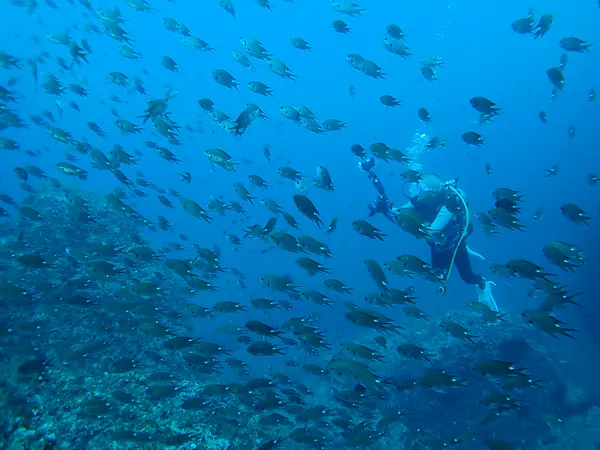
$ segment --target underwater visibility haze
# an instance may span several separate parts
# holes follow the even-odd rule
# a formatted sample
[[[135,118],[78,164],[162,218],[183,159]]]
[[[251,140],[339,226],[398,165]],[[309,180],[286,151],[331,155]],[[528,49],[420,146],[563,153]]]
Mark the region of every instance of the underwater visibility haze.
[[[600,3],[594,0],[521,2],[345,0],[5,0],[0,7],[0,408],[2,449],[141,449],[600,450],[600,309],[597,288],[600,277],[600,137],[598,100]]]

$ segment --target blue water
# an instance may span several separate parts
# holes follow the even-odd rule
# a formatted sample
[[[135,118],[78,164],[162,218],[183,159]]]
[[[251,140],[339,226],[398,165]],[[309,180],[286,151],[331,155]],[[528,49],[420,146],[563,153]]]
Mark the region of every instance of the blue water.
[[[298,219],[302,232],[328,243],[336,259],[324,261],[334,277],[355,288],[354,302],[377,290],[362,262],[370,257],[382,263],[402,254],[412,254],[429,261],[429,247],[380,215],[369,219],[367,206],[377,195],[349,149],[354,143],[367,147],[378,140],[404,151],[412,145],[415,135],[440,136],[448,141],[447,147],[427,153],[418,158],[424,169],[446,179],[457,178],[475,213],[493,208],[492,190],[505,186],[526,194],[521,219],[528,229],[522,233],[502,229],[496,237],[485,235],[477,224],[468,244],[487,259],[473,261],[476,271],[497,283],[494,294],[502,312],[511,314],[536,307],[536,300],[527,299],[528,281],[494,278],[488,265],[522,257],[550,269],[540,249],[553,239],[574,243],[587,249],[588,266],[573,274],[560,271],[559,282],[582,294],[582,308],[567,309],[558,316],[579,331],[576,341],[539,336],[541,344],[559,354],[564,366],[560,372],[598,371],[596,356],[600,339],[595,284],[599,271],[600,233],[598,223],[600,184],[590,187],[586,178],[589,172],[600,174],[598,102],[588,102],[589,89],[598,88],[600,65],[596,45],[600,43],[599,8],[595,1],[484,2],[469,0],[434,2],[358,2],[367,10],[358,18],[337,13],[327,1],[299,0],[295,5],[275,0],[271,12],[248,0],[235,0],[236,21],[214,0],[205,2],[152,0],[153,12],[137,12],[121,1],[95,1],[94,8],[119,7],[127,22],[123,26],[133,41],[132,47],[144,57],[136,62],[120,56],[117,42],[105,35],[86,31],[87,23],[101,27],[102,21],[76,1],[57,0],[58,10],[41,1],[32,14],[8,1],[1,6],[0,50],[26,60],[46,51],[49,55],[40,66],[40,81],[48,71],[66,84],[78,82],[90,93],[86,99],[69,92],[58,98],[65,112],[55,125],[108,154],[117,142],[129,153],[142,152],[139,165],[120,167],[132,181],[137,170],[160,187],[174,190],[206,207],[211,196],[237,201],[232,185],[239,180],[249,187],[248,174],[259,174],[272,186],[268,191],[250,190],[253,195],[272,198]],[[241,250],[235,253],[224,232],[242,235],[242,229],[255,223],[264,224],[272,215],[256,200],[254,205],[244,204],[250,215],[243,223],[232,211],[208,224],[188,216],[173,198],[176,208],[168,211],[151,194],[146,198],[133,198],[127,202],[151,221],[164,214],[175,227],[172,233],[141,230],[156,248],[176,239],[180,232],[202,247],[220,246],[222,267],[234,267],[246,276],[247,290],[242,290],[225,275],[215,281],[219,289],[202,297],[200,303],[208,306],[221,299],[244,303],[270,293],[260,286],[260,277],[268,273],[289,274],[304,289],[322,290],[324,276],[308,277],[294,262],[297,256],[277,250],[260,253],[269,246],[257,240],[245,240]],[[89,157],[80,154],[76,164],[89,171],[88,181],[62,176],[55,167],[69,147],[52,140],[44,128],[33,124],[27,129],[5,129],[0,134],[19,142],[21,151],[1,152],[0,189],[20,202],[26,197],[11,169],[33,163],[69,187],[104,196],[119,184],[110,172],[91,169]],[[150,120],[139,135],[121,135],[109,110],[113,106],[122,118],[138,124],[148,100],[162,97],[170,86],[180,91],[168,104],[172,119],[183,127],[180,134],[181,146],[173,146],[154,131]],[[418,306],[434,318],[463,308],[463,302],[475,300],[476,292],[453,273],[446,296],[438,296],[433,285],[419,279],[389,278],[398,289],[414,285],[419,297]],[[11,76],[21,78],[12,89],[19,99],[13,107],[24,120],[46,108],[57,116],[56,98],[35,87],[28,64],[23,61],[23,70],[0,70],[2,87]],[[276,173],[279,166],[290,166],[306,175],[309,195],[327,225],[334,216],[339,217],[338,231],[327,237],[296,210],[291,197],[299,190]],[[197,103],[200,98],[208,98],[233,118],[249,103],[257,103],[270,120],[254,122],[241,138],[224,132]],[[232,50],[242,51],[239,37],[255,37],[298,76],[297,82],[272,74],[263,61],[251,59],[256,71],[249,71],[233,59]],[[330,311],[306,303],[295,305],[294,317],[319,310],[323,329],[330,330],[329,342],[360,341],[366,332],[345,322],[343,299]],[[281,116],[280,105],[307,105],[320,118],[348,121],[348,128],[318,136]],[[589,53],[569,53],[565,88],[551,101],[546,69],[557,66],[563,53],[558,40],[575,35],[593,44]],[[69,58],[66,47],[51,42],[46,35],[68,30],[72,39],[87,39],[94,52],[70,73],[58,68],[56,57]],[[527,15],[530,5],[537,15],[552,13],[555,21],[546,36],[537,40],[511,31],[510,23]],[[400,175],[407,165],[377,161],[375,169],[397,207],[405,201]],[[214,54],[185,47],[179,35],[163,28],[162,17],[173,17],[215,48]],[[404,31],[412,56],[405,60],[386,51],[381,42],[387,23],[397,23]],[[503,109],[500,117],[482,127],[468,101],[473,96],[486,96]],[[349,66],[346,56],[356,52],[382,66],[386,79],[372,79]],[[211,166],[203,151],[221,147],[237,161],[250,160],[231,173]],[[106,82],[108,73],[115,71],[143,78],[148,97]],[[388,235],[384,243],[359,236],[349,224],[355,219],[367,219]],[[592,217],[589,227],[568,222],[558,208],[569,201],[577,204]],[[332,194],[309,185],[321,164],[329,169],[337,190]],[[421,76],[419,59],[426,56],[441,57],[445,65],[437,70],[433,84]],[[183,163],[170,165],[143,143],[150,139],[171,149]],[[240,85],[238,91],[218,85],[210,75],[215,68],[229,71]],[[479,132],[486,139],[483,148],[468,147],[459,137],[468,130]],[[251,80],[260,80],[274,90],[274,97],[257,96],[246,87]],[[273,325],[287,319],[290,312],[252,315]],[[303,37],[315,50],[305,53],[290,46],[289,37]],[[334,19],[343,19],[353,31],[347,35],[335,33],[330,24]],[[386,93],[403,101],[398,108],[383,107],[378,98]],[[180,73],[168,72],[159,61],[168,55],[179,64]],[[109,136],[104,140],[88,130],[86,122],[95,121]],[[424,106],[431,113],[432,123],[423,125],[415,112]],[[557,178],[544,178],[545,170],[556,164],[561,168]],[[180,184],[178,173],[191,171],[193,183]],[[587,389],[593,389],[588,375],[573,377]],[[216,335],[197,322],[196,330],[207,338]],[[535,223],[531,219],[537,208],[545,209],[545,216]],[[254,367],[255,375],[268,372],[268,362]],[[270,163],[263,157],[263,146],[269,145],[273,158]],[[78,102],[80,113],[67,106],[69,99]],[[547,125],[538,120],[540,110],[547,112]],[[107,97],[115,93],[124,103],[116,104]],[[567,129],[573,124],[576,135],[570,139]],[[238,322],[227,316],[216,323]],[[349,96],[349,85],[355,86],[356,96]],[[289,230],[280,217],[278,228]],[[33,158],[24,149],[40,152]]]

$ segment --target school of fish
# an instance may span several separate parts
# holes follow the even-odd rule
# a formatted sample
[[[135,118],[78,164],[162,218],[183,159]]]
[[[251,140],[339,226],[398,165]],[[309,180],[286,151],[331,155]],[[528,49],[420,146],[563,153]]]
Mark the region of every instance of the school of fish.
[[[411,153],[363,128],[360,143],[336,140],[359,125],[343,118],[349,111],[331,105],[338,118],[323,118],[300,102],[313,88],[346,98],[362,115],[382,116],[406,108],[392,77],[410,67],[424,96],[454,61],[411,51],[412,17],[394,17],[374,28],[368,14],[381,6],[349,0],[208,0],[197,4],[189,0],[7,0],[0,8],[20,23],[3,23],[14,41],[0,43],[0,153],[3,163],[0,215],[0,333],[3,428],[0,447],[8,449],[396,449],[487,449],[492,450],[587,449],[583,435],[564,430],[570,416],[593,405],[568,398],[551,349],[556,338],[574,340],[578,332],[561,318],[565,310],[586,314],[582,293],[572,290],[564,280],[586,267],[586,251],[580,242],[546,241],[534,260],[513,247],[511,259],[491,264],[491,277],[498,284],[520,280],[531,288],[518,312],[497,312],[477,301],[448,302],[447,314],[428,313],[419,296],[434,298],[438,279],[430,263],[398,247],[396,260],[376,260],[362,249],[390,243],[392,233],[408,240],[425,238],[419,216],[400,210],[393,225],[368,215],[367,205],[349,206],[339,192],[351,192],[358,173],[342,173],[340,168],[373,158],[400,182],[414,184],[434,175],[414,167]],[[482,176],[496,177],[487,207],[472,211],[476,228],[492,245],[498,235],[526,233],[547,217],[486,162],[487,129],[506,119],[509,107],[475,92],[459,106],[471,109],[474,121],[447,135],[428,135],[423,147],[431,159],[443,162],[452,151],[472,152]],[[558,56],[535,80],[548,89],[546,106],[528,113],[549,127],[554,126],[546,107],[569,95],[569,68],[593,54],[592,44],[577,36],[553,34],[554,15],[534,11],[503,26],[504,37],[515,34],[553,48]],[[280,35],[268,30],[275,14],[290,21],[308,14],[335,48],[292,34]],[[553,205],[563,221],[545,223],[559,229],[597,227],[597,218],[574,201]],[[327,67],[309,74],[302,64],[318,52],[344,64],[345,73],[331,73]],[[430,130],[453,115],[432,106],[415,108],[416,116]],[[379,53],[359,54],[344,42],[366,28]],[[559,182],[563,167],[553,164],[530,178]],[[273,137],[290,131],[305,137],[281,147]],[[351,254],[356,273],[341,270],[339,254]],[[324,165],[312,150],[318,147],[340,163]],[[600,177],[588,166],[587,187],[595,190]],[[105,88],[100,92],[85,77],[99,73]],[[283,43],[289,48],[285,61],[274,53]],[[591,86],[586,101],[593,106],[596,94]],[[376,89],[382,93],[366,101],[361,97]],[[413,133],[394,124],[405,140]],[[201,18],[206,29],[187,28]],[[203,31],[218,41],[236,45],[220,48]],[[563,133],[576,139],[574,124]],[[213,188],[213,176],[228,189]],[[248,13],[265,21],[244,21]],[[336,238],[350,232],[354,240]]]

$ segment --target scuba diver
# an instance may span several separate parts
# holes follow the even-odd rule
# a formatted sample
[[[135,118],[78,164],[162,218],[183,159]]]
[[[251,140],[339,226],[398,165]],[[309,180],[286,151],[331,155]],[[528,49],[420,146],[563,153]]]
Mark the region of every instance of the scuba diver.
[[[467,284],[477,286],[478,300],[494,311],[499,311],[491,290],[494,283],[473,272],[470,255],[475,255],[483,259],[480,255],[470,250],[467,245],[467,237],[474,231],[468,206],[468,200],[465,193],[456,186],[456,181],[443,182],[436,176],[431,176],[432,180],[421,180],[418,185],[419,192],[410,198],[408,202],[401,208],[394,208],[386,193],[380,180],[373,171],[375,162],[372,158],[359,163],[360,169],[367,172],[369,177],[378,193],[378,197],[373,204],[369,205],[370,216],[380,213],[393,222],[397,223],[395,217],[404,211],[413,210],[425,225],[424,230],[425,238],[431,248],[431,266],[439,272],[439,278],[442,284],[438,288],[438,293],[442,294],[446,293],[446,285],[453,265],[455,265],[463,281]]]

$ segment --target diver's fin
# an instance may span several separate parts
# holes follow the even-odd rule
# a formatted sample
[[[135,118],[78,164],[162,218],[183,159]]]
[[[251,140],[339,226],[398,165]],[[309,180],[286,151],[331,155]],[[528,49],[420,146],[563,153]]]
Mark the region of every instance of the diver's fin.
[[[499,309],[491,291],[493,286],[495,286],[495,282],[487,281],[485,283],[485,288],[481,289],[477,286],[478,292],[478,301],[484,303],[492,310],[499,313]]]
[[[469,255],[477,257],[485,261],[486,261],[485,257],[482,255],[476,252],[469,247],[467,245],[467,250]]]

